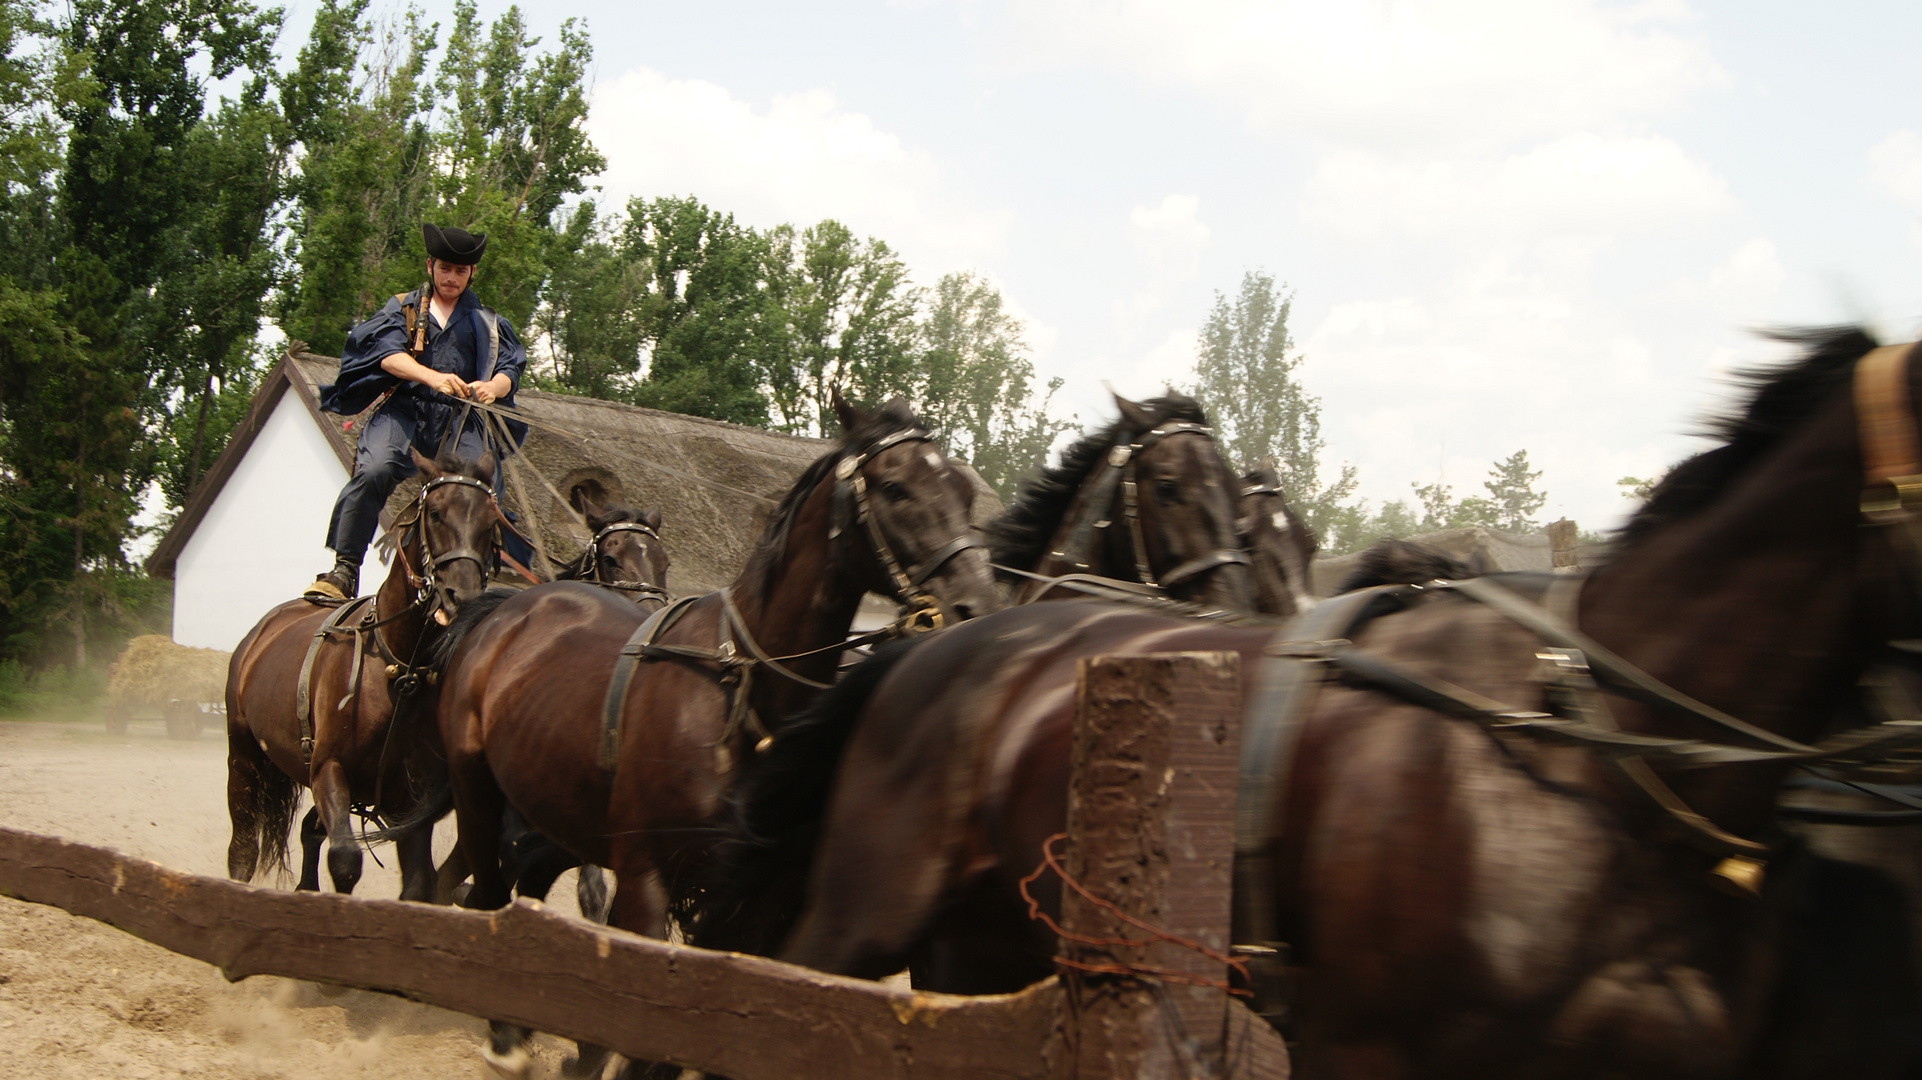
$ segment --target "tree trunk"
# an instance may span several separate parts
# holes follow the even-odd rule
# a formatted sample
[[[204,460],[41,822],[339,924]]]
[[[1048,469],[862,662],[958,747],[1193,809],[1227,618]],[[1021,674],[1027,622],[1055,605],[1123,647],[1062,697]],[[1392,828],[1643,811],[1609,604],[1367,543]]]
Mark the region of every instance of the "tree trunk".
[[[201,458],[210,405],[213,369],[211,363],[204,373],[198,406],[186,485],[182,493],[183,499],[196,488],[201,474]]]
[[[84,575],[84,517],[86,510],[85,490],[77,490],[76,495],[76,514],[73,525],[74,541],[74,555],[73,576],[70,583],[72,609],[71,622],[74,635],[74,670],[75,676],[84,671],[87,663],[85,601],[83,593]],[[80,467],[76,478],[84,478],[85,460],[85,446],[83,442],[78,448],[78,463]]]

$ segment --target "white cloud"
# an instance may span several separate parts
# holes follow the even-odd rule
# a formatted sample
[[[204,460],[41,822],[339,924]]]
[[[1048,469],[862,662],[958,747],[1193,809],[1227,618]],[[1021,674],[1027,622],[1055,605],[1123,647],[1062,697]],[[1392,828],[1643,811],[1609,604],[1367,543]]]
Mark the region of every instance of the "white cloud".
[[[916,266],[935,272],[978,264],[1002,251],[1013,219],[1009,211],[976,207],[952,191],[937,159],[877,126],[867,115],[842,109],[831,91],[814,89],[776,96],[765,109],[736,98],[725,88],[705,81],[671,79],[653,70],[635,69],[595,89],[588,131],[609,162],[599,181],[611,206],[620,207],[631,197],[692,194],[750,224],[764,227],[783,222],[805,225],[833,216],[859,233],[885,239]]]
[[[1728,78],[1701,41],[1677,31],[1695,20],[1691,9],[1676,0],[1624,8],[1588,0],[1432,0],[1426,3],[1301,0],[1197,0],[1175,5],[1143,0],[1027,0],[1010,11],[1031,63],[1057,66],[1065,59],[1117,68],[1162,84],[1186,84],[1234,100],[1256,121],[1352,144],[1479,144],[1540,137],[1667,109],[1703,89],[1724,86]]]
[[[1364,150],[1334,150],[1324,155],[1305,192],[1301,212],[1307,221],[1353,239],[1375,239],[1387,234],[1471,236],[1498,239],[1577,235],[1597,237],[1664,230],[1727,210],[1731,203],[1724,180],[1668,139],[1650,136],[1606,137],[1584,132],[1557,138],[1513,154],[1418,158],[1394,157]]]
[[[1197,270],[1200,253],[1209,241],[1210,229],[1199,218],[1199,198],[1191,195],[1168,195],[1155,207],[1137,206],[1130,211],[1130,225],[1136,247],[1151,257],[1162,270],[1187,278],[1193,277]]]
[[[1864,181],[1868,190],[1890,198],[1917,216],[1912,225],[1912,235],[1918,243],[1922,243],[1922,139],[1914,130],[1904,128],[1893,132],[1870,149],[1867,156],[1868,169]]]
[[[1776,246],[1766,238],[1753,238],[1742,244],[1723,263],[1711,270],[1708,279],[1708,292],[1716,306],[1733,322],[1747,322],[1766,317],[1776,301],[1787,276],[1778,256]]]

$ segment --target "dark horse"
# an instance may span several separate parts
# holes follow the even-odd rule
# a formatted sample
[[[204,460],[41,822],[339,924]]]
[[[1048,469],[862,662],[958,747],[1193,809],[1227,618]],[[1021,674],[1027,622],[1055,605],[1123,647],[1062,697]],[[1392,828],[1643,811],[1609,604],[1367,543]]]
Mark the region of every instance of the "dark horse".
[[[1313,532],[1287,499],[1272,461],[1243,475],[1239,499],[1237,528],[1250,561],[1258,613],[1280,616],[1293,615],[1314,606],[1312,572],[1313,561],[1318,545]]]
[[[413,507],[392,526],[400,538],[390,571],[375,596],[332,608],[297,599],[273,608],[243,639],[230,661],[226,695],[228,726],[228,802],[233,831],[227,860],[230,877],[245,882],[270,865],[285,866],[287,834],[303,786],[311,787],[314,805],[301,829],[304,850],[299,889],[318,889],[319,844],[328,841],[328,867],[336,891],[351,892],[361,876],[362,855],[351,826],[357,809],[395,818],[415,810],[416,791],[432,785],[440,773],[431,686],[414,668],[434,627],[482,592],[497,546],[502,515],[490,489],[495,464],[490,455],[476,462],[430,461],[415,452],[422,485]],[[396,833],[403,899],[432,900],[435,882],[430,827]],[[412,697],[397,719],[396,697]]]
[[[1239,482],[1221,455],[1198,402],[1173,394],[1139,403],[1115,396],[1120,418],[1067,448],[1060,462],[1025,482],[1017,500],[986,529],[996,565],[1016,571],[1016,595],[1023,600],[1072,594],[1041,579],[1090,575],[1142,587],[1149,592],[1229,610],[1255,610],[1256,603],[1248,563],[1237,528]]]
[[[986,559],[968,533],[974,486],[942,453],[905,403],[896,400],[871,415],[841,401],[835,407],[847,434],[843,444],[811,465],[777,506],[742,574],[727,589],[675,605],[654,618],[603,590],[565,582],[530,588],[485,613],[477,603],[449,632],[451,654],[442,681],[440,717],[462,847],[475,874],[466,905],[486,909],[508,902],[507,881],[496,858],[503,811],[510,803],[537,830],[582,861],[610,868],[617,882],[610,922],[619,928],[664,937],[668,912],[690,903],[689,876],[714,832],[737,764],[832,677],[860,599],[872,590],[951,622],[989,611],[998,603]],[[507,1076],[525,1069],[525,1053],[515,1032],[498,1026],[487,1053],[490,1066]]]
[[[1346,1077],[1717,1077],[1780,1074],[1783,1038],[1772,1019],[1796,987],[1784,977],[1800,860],[1769,826],[1784,772],[1886,642],[1918,634],[1914,349],[1879,349],[1854,329],[1805,333],[1799,362],[1754,377],[1747,407],[1716,425],[1722,444],[1678,467],[1628,526],[1618,557],[1586,579],[1531,576],[1505,579],[1513,591],[1541,597],[1550,621],[1533,624],[1582,649],[1544,652],[1537,630],[1523,629],[1543,608],[1507,603],[1478,584],[1354,593],[1353,603],[1391,609],[1330,625],[1345,601],[1323,601],[1301,629],[1353,644],[1320,642],[1308,658],[1274,655],[1268,632],[1179,621],[1091,602],[1031,605],[881,651],[810,712],[789,723],[746,786],[740,842],[719,859],[734,869],[710,898],[695,943],[772,953],[831,972],[873,977],[910,965],[930,990],[1006,991],[1049,973],[1055,943],[1028,922],[1014,890],[1063,825],[1076,669],[1082,657],[1117,653],[1226,650],[1241,656],[1248,705],[1238,839],[1235,942],[1290,944],[1298,964],[1296,1060],[1303,1076]],[[1690,769],[1590,749],[1617,736],[1611,724],[1684,761],[1698,752],[1744,763]],[[1462,705],[1464,690],[1518,712],[1499,723]],[[1590,741],[1558,746],[1522,733],[1579,725]]]
[[[662,521],[659,511],[639,509],[607,499],[597,485],[580,484],[572,489],[568,500],[594,535],[579,557],[562,565],[554,580],[584,581],[619,592],[651,612],[667,603],[666,576],[672,560],[660,536]],[[578,898],[582,914],[596,922],[606,922],[607,889],[598,866],[584,865],[534,831],[510,808],[504,823],[502,864],[518,894],[544,900],[555,879],[570,868],[581,867]],[[458,845],[438,871],[437,900],[453,900],[456,886],[471,872]]]

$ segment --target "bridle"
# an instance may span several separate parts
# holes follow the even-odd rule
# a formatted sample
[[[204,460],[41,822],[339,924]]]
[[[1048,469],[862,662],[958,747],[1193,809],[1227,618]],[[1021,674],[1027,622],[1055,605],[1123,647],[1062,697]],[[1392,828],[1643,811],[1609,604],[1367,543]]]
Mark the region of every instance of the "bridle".
[[[885,450],[909,442],[935,443],[934,436],[922,429],[903,429],[886,436],[859,452],[843,457],[834,468],[836,483],[833,495],[834,523],[829,532],[831,542],[859,526],[865,530],[872,548],[891,585],[891,597],[903,612],[897,623],[905,633],[941,628],[944,620],[937,600],[922,588],[924,583],[961,552],[988,546],[970,530],[944,543],[916,566],[906,567],[888,542],[873,510],[864,472],[867,463]]]
[[[397,528],[413,528],[421,544],[421,567],[417,572],[411,564],[404,564],[410,583],[416,591],[418,605],[438,602],[440,571],[452,563],[465,560],[474,562],[479,568],[484,581],[492,572],[494,553],[499,551],[501,529],[506,520],[490,487],[479,480],[465,476],[445,475],[428,481],[420,488],[411,517],[395,523]],[[470,487],[483,493],[494,513],[495,522],[490,532],[492,551],[485,555],[471,547],[462,547],[437,555],[433,550],[425,519],[428,494],[438,488],[455,485]]]
[[[1097,544],[1096,533],[1111,527],[1117,498],[1133,554],[1134,583],[1156,589],[1169,589],[1231,564],[1250,565],[1250,558],[1241,548],[1222,548],[1188,560],[1157,577],[1150,566],[1138,505],[1138,460],[1143,453],[1165,439],[1189,434],[1214,441],[1214,431],[1206,425],[1185,421],[1167,421],[1136,437],[1122,436],[1109,451],[1102,470],[1083,486],[1086,492],[1074,523],[1064,531],[1065,538],[1060,547],[1050,552],[1050,558],[1066,564],[1079,573],[1090,569]]]
[[[651,601],[664,604],[670,599],[668,591],[656,583],[641,580],[611,579],[603,577],[600,566],[601,544],[607,538],[621,532],[639,533],[657,543],[663,542],[656,530],[641,522],[620,521],[604,526],[594,535],[583,558],[584,564],[580,579],[608,588],[637,594],[637,600],[644,602]]]

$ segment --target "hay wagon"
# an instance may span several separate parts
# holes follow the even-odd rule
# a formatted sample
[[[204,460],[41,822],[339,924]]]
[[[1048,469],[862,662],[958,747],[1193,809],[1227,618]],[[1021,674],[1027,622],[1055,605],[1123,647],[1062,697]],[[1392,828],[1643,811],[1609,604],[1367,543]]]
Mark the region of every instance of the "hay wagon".
[[[110,735],[125,735],[132,720],[161,720],[170,738],[191,739],[207,727],[225,723],[224,689],[230,654],[219,650],[180,646],[164,635],[146,635],[133,639],[111,668],[103,716],[105,728]]]

